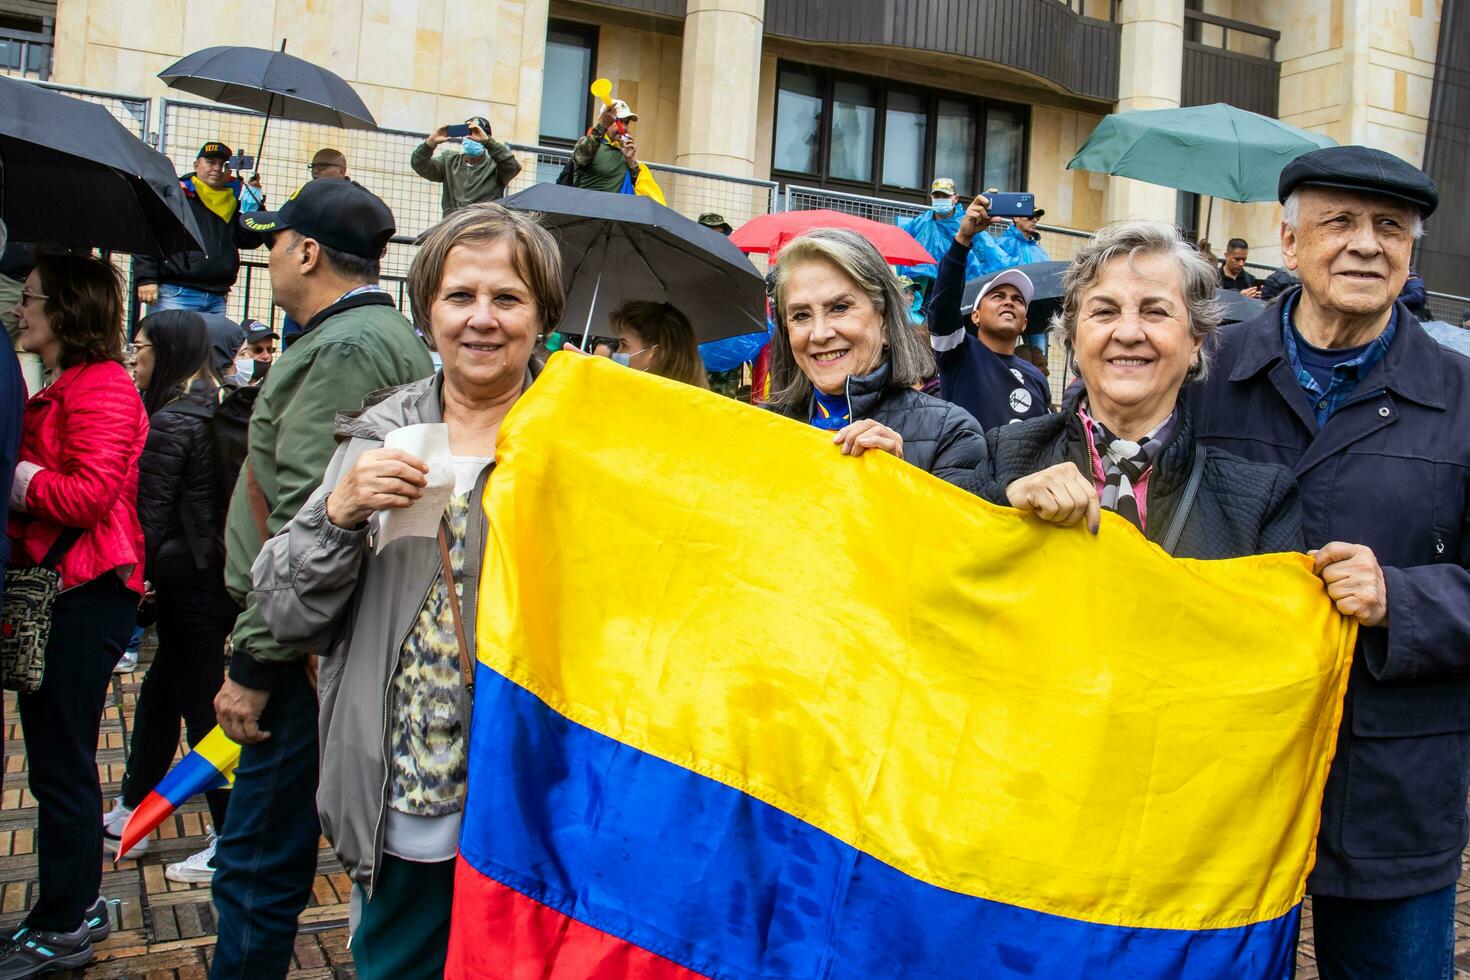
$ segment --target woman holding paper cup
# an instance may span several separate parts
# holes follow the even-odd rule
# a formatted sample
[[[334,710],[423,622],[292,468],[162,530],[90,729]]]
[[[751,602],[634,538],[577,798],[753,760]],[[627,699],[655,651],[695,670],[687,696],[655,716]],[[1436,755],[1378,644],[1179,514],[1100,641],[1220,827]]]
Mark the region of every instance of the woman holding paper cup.
[[[322,826],[352,880],[352,948],[359,977],[439,977],[444,969],[456,847],[464,794],[477,590],[486,529],[480,501],[492,472],[498,426],[540,369],[531,356],[537,336],[558,322],[565,304],[559,249],[549,234],[525,213],[483,203],[456,212],[428,232],[411,266],[409,281],[415,324],[442,357],[442,370],[430,379],[394,390],[337,426],[343,440],[318,490],[289,524],[264,547],[254,567],[255,596],[276,639],[321,653],[320,692],[321,775],[318,802]]]

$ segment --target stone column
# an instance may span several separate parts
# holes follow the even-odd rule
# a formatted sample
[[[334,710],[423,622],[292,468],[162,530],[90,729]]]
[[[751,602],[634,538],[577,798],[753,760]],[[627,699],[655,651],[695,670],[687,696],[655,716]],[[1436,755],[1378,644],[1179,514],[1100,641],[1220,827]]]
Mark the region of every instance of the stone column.
[[[1180,103],[1183,53],[1184,0],[1124,0],[1120,9],[1121,36],[1118,112],[1178,107]],[[1110,222],[1132,218],[1145,218],[1173,222],[1176,212],[1176,190],[1119,177],[1109,177],[1105,196],[1105,219]]]
[[[755,174],[759,97],[760,60],[762,47],[764,0],[688,0],[684,29],[680,82],[680,104],[675,163],[680,166],[748,177]]]

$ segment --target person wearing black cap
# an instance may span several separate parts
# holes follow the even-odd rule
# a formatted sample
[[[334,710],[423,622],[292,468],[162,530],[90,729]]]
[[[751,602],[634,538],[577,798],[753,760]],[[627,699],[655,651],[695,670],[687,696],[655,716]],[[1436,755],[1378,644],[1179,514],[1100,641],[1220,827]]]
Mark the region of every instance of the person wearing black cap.
[[[151,312],[166,309],[188,309],[203,313],[225,314],[228,292],[237,279],[239,264],[238,249],[259,247],[261,238],[240,225],[240,196],[244,185],[230,170],[231,148],[218,140],[203,143],[195,160],[194,173],[181,175],[179,182],[202,237],[203,250],[180,252],[162,259],[140,253],[133,259],[138,300],[149,305]]]
[[[317,180],[310,182],[278,212],[253,212],[242,217],[251,231],[266,237],[274,302],[304,326],[302,336],[274,363],[269,381],[259,389],[249,424],[249,451],[231,501],[226,524],[226,586],[246,608],[235,625],[229,675],[214,703],[221,726],[243,748],[233,790],[231,818],[217,846],[213,892],[219,923],[212,977],[284,976],[290,964],[298,916],[310,897],[317,856],[317,702],[306,651],[275,642],[251,597],[251,567],[264,541],[284,527],[318,486],[336,445],[335,421],[338,411],[358,409],[370,393],[416,381],[434,372],[428,349],[378,285],[380,256],[396,228],[391,210],[369,191],[345,180]]]
[[[281,336],[265,324],[255,320],[247,320],[245,325],[246,334],[245,339],[234,359],[235,372],[243,384],[259,385],[265,380],[275,356],[275,344]]]
[[[1360,624],[1338,742],[1326,788],[1316,864],[1307,884],[1312,897],[1317,965],[1323,978],[1449,977],[1453,963],[1455,888],[1467,835],[1465,802],[1470,782],[1470,478],[1470,361],[1436,344],[1397,298],[1407,278],[1413,244],[1439,201],[1435,183],[1419,169],[1376,148],[1341,146],[1309,152],[1285,166],[1280,178],[1282,256],[1302,282],[1260,316],[1224,331],[1208,381],[1187,390],[1199,437],[1238,456],[1292,467],[1303,499],[1305,540],[1329,597]]]
[[[470,204],[500,200],[509,184],[523,168],[508,145],[492,138],[489,120],[477,115],[464,121],[470,133],[461,139],[460,152],[435,155],[436,148],[450,139],[447,125],[439,127],[413,150],[410,160],[412,169],[426,180],[443,184],[441,195],[441,209],[443,217]]]

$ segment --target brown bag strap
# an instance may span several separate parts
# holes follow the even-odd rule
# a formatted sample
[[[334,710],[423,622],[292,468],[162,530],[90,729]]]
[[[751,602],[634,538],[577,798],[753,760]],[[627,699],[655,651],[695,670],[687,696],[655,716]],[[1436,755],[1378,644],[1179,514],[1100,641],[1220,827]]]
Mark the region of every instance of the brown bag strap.
[[[453,572],[450,548],[448,541],[446,523],[441,519],[437,537],[441,560],[453,622],[455,634],[459,649],[461,670],[466,688],[473,688],[473,671],[462,616],[461,605]]]
[[[248,457],[244,465],[246,473],[247,493],[250,509],[262,543],[269,539],[267,531],[268,521],[271,509],[266,497],[257,480]]]

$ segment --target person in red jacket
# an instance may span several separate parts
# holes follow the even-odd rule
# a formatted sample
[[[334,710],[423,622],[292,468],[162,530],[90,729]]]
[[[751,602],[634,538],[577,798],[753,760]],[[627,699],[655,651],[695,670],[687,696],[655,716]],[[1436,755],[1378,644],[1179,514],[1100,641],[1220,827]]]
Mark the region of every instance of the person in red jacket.
[[[143,587],[144,537],[136,509],[140,457],[149,431],[143,404],[122,361],[123,304],[120,280],[111,264],[88,256],[42,256],[27,279],[17,308],[20,346],[38,355],[56,379],[28,401],[23,418],[21,449],[10,496],[9,535],[13,542],[12,566],[33,565],[57,554],[63,590],[55,603],[42,683],[36,692],[18,695],[30,789],[37,802],[38,895],[22,926],[0,949],[0,977],[22,977],[85,965],[92,957],[92,943],[109,934],[105,904],[99,896],[102,855],[102,800],[95,758],[100,721],[112,671],[127,642]]]

